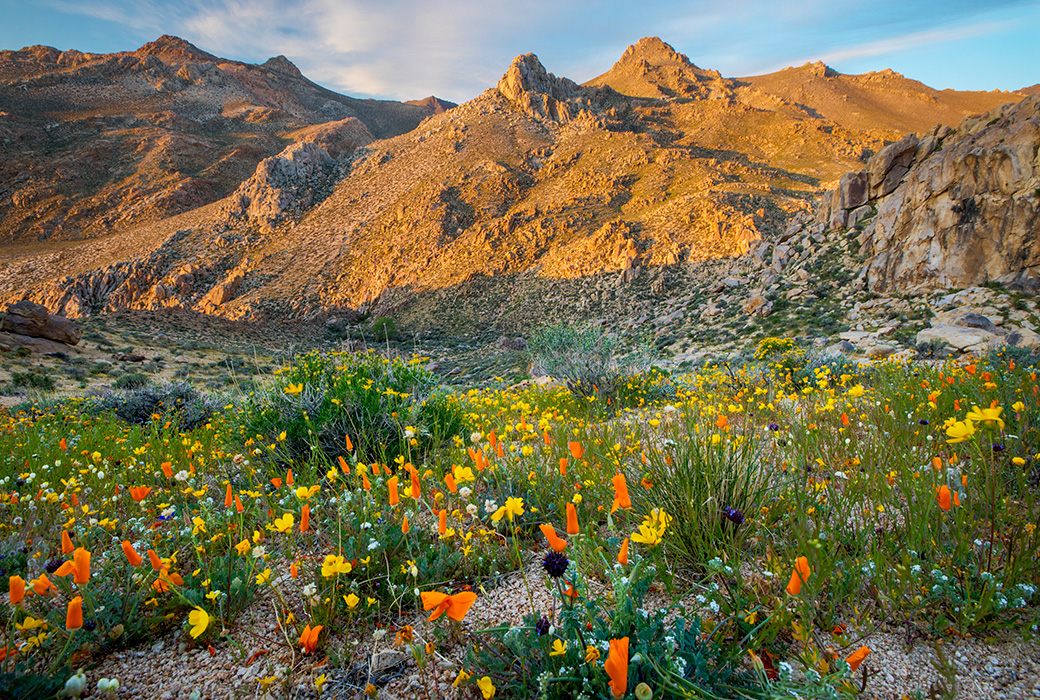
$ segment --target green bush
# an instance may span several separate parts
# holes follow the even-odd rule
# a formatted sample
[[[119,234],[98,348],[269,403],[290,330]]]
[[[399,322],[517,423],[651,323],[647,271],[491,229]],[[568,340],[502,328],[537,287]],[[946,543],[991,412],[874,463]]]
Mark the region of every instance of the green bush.
[[[53,391],[56,385],[54,379],[39,369],[31,369],[26,372],[13,372],[11,376],[11,382],[14,387],[21,387],[34,388],[43,391]]]
[[[383,342],[393,340],[397,337],[397,332],[395,324],[391,318],[385,317],[379,317],[374,320],[372,328],[373,335],[376,341]]]
[[[622,342],[620,337],[607,334],[603,329],[595,327],[576,328],[566,324],[543,327],[533,334],[528,344],[529,351],[536,370],[558,379],[564,380],[571,392],[584,397],[605,399],[616,397],[619,386],[625,378],[645,371],[649,368],[652,357],[652,350],[643,343],[627,354],[623,354]]]
[[[225,402],[219,397],[201,392],[185,381],[158,385],[145,385],[134,388],[120,389],[89,398],[83,405],[83,410],[97,414],[111,411],[120,419],[129,423],[146,423],[152,420],[153,415],[160,415],[163,421],[175,420],[182,430],[192,430],[208,422],[213,415],[222,409]],[[125,375],[121,380],[135,375]]]
[[[339,455],[347,456],[344,437],[349,435],[359,458],[376,459],[389,463],[400,454],[417,463],[431,449],[464,432],[464,414],[457,400],[439,388],[435,376],[416,361],[387,360],[371,352],[354,354],[312,352],[293,359],[290,366],[280,371],[275,382],[246,399],[239,414],[242,434],[273,447],[278,462],[308,461],[312,455],[321,457],[331,464]]]
[[[132,372],[118,377],[113,383],[113,388],[120,390],[130,390],[142,388],[150,382],[148,376],[140,372]]]

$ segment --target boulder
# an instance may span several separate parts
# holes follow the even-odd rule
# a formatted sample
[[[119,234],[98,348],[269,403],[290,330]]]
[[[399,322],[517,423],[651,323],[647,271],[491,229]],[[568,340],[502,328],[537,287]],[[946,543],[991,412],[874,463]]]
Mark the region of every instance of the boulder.
[[[931,328],[924,329],[917,334],[916,341],[918,345],[931,342],[940,341],[960,351],[980,351],[988,347],[990,343],[998,338],[996,334],[980,329],[950,324],[939,324]]]
[[[773,302],[769,300],[761,293],[755,293],[742,303],[743,310],[747,315],[759,317],[763,317],[767,316],[772,312],[773,306]]]
[[[51,314],[45,306],[31,301],[22,300],[8,305],[5,312],[0,315],[0,330],[25,336],[48,339],[69,345],[75,345],[81,340],[81,331],[75,322],[67,318]]]
[[[884,196],[894,191],[909,170],[914,158],[919,141],[915,134],[908,134],[899,141],[884,147],[869,161],[867,172],[870,195],[875,198]]]
[[[845,210],[853,210],[866,204],[868,200],[868,183],[866,171],[861,171],[856,173],[847,173],[840,178],[838,189],[838,208]]]
[[[0,332],[0,345],[6,346],[8,350],[18,349],[23,347],[28,349],[32,352],[43,354],[54,353],[64,353],[70,350],[70,346],[65,344],[39,337],[35,337],[12,333]]]

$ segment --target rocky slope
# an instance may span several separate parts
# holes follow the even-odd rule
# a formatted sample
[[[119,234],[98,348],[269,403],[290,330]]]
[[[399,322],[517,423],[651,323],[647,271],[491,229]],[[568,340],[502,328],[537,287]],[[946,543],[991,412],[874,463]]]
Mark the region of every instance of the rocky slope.
[[[185,212],[227,196],[256,169],[258,162],[306,136],[300,132],[308,126],[353,118],[368,140],[393,136],[412,129],[424,118],[442,108],[436,104],[408,104],[355,99],[339,95],[310,82],[282,55],[257,66],[219,58],[175,37],[165,36],[134,51],[112,54],[88,54],[39,46],[0,52],[0,244],[13,245],[95,238]]]
[[[815,72],[758,87],[751,78],[731,80],[698,68],[658,39],[645,39],[629,49],[613,69],[584,86],[550,74],[532,54],[517,57],[496,86],[475,99],[430,117],[409,133],[368,143],[360,129],[346,129],[340,163],[330,152],[331,141],[311,132],[282,153],[268,158],[232,196],[211,208],[183,214],[137,256],[88,269],[71,254],[51,256],[52,281],[33,276],[36,267],[14,253],[0,277],[0,296],[32,298],[67,316],[119,309],[189,308],[233,318],[309,317],[324,310],[360,307],[377,315],[393,315],[408,330],[489,328],[511,331],[556,318],[596,318],[625,332],[651,320],[662,345],[676,345],[671,329],[712,315],[707,301],[718,296],[723,309],[742,308],[752,287],[745,278],[734,298],[725,289],[697,291],[706,274],[716,284],[732,261],[744,261],[776,242],[800,213],[807,220],[819,192],[902,136],[895,123],[880,121],[864,129],[848,116],[870,104],[886,104],[890,82]],[[1022,98],[1014,94],[930,93],[898,119],[930,126],[951,115],[962,116],[977,102],[987,107]],[[848,104],[827,116],[797,100],[816,92],[821,79],[835,95],[848,87]],[[766,299],[748,305],[753,318],[771,318]],[[671,292],[685,284],[688,292],[676,298]]]

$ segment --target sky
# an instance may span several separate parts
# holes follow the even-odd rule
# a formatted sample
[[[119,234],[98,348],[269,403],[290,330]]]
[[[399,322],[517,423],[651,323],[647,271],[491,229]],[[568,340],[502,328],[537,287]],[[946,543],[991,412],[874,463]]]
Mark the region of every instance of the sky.
[[[756,75],[819,59],[842,73],[854,74],[890,68],[937,89],[1011,90],[1040,82],[1040,0],[802,0],[795,2],[765,0],[480,0],[0,0],[0,50],[39,44],[102,53],[132,50],[164,34],[176,35],[215,55],[255,64],[280,53],[294,62],[308,78],[326,87],[358,98],[417,99],[431,94],[461,103],[495,84],[515,56],[533,51],[550,72],[582,82],[607,71],[627,46],[644,36],[660,36],[701,68],[718,70],[726,77]]]

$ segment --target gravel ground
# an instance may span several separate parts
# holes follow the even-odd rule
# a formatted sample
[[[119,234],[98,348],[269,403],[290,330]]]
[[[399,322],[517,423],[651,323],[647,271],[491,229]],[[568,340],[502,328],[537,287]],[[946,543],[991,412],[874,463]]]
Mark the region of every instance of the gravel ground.
[[[451,686],[462,664],[459,649],[437,649],[436,660],[421,673],[410,653],[402,653],[392,630],[367,632],[363,639],[351,638],[348,628],[335,629],[318,654],[303,657],[296,646],[291,652],[275,623],[271,599],[260,596],[236,621],[234,636],[242,651],[223,640],[212,651],[190,645],[179,628],[148,645],[113,654],[87,673],[91,689],[101,677],[117,677],[120,682],[119,698],[156,699],[186,699],[195,690],[210,700],[257,698],[318,698],[313,680],[323,673],[328,677],[321,698],[326,699],[364,698],[362,691],[368,679],[368,658],[373,655],[385,685],[379,689],[379,699],[466,698]],[[957,698],[965,700],[1040,698],[1040,645],[1006,634],[989,639],[953,638],[943,643],[944,654],[956,670]],[[940,682],[935,649],[921,639],[907,647],[905,632],[885,631],[873,634],[864,642],[874,651],[864,663],[871,673],[864,697],[882,700],[898,700],[919,690],[926,696]],[[499,586],[477,598],[463,625],[470,631],[520,622],[530,604],[521,575],[515,573],[503,578]],[[532,568],[528,580],[536,609],[550,610],[553,601],[542,579],[540,568]],[[413,626],[416,643],[428,641],[426,615],[419,612],[400,621]],[[291,602],[298,616],[304,611],[302,601]],[[272,684],[262,688],[261,679],[273,678]],[[329,654],[330,662],[321,666],[325,654]]]

